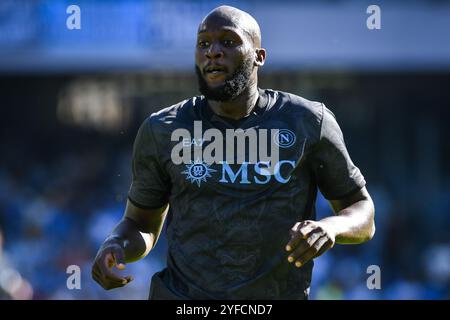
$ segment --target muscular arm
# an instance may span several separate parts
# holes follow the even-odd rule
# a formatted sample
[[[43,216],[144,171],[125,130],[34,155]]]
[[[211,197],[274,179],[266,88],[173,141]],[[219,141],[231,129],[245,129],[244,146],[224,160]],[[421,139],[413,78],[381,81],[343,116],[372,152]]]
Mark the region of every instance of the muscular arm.
[[[132,276],[123,277],[113,272],[111,268],[115,266],[121,270],[125,269],[125,263],[136,261],[146,256],[156,243],[161,231],[168,209],[168,205],[155,209],[142,209],[127,201],[124,216],[99,249],[92,268],[92,278],[104,288],[108,290],[114,288],[124,286],[132,280]]]
[[[374,216],[375,211],[373,202],[365,187],[360,190],[360,191],[341,200],[331,200],[330,203],[336,215],[331,217],[327,217],[319,221],[334,231],[335,237],[335,242],[339,244],[357,244],[365,242],[371,239],[375,232]]]
[[[125,262],[134,262],[146,256],[155,245],[159,237],[168,209],[167,205],[163,207],[155,209],[143,209],[136,206],[128,200],[125,211],[124,217],[114,229],[108,239],[116,239],[120,241],[124,250],[125,258],[124,256]]]
[[[290,253],[288,257],[289,262],[295,262],[295,266],[300,267],[310,260],[319,256],[334,246],[335,243],[342,244],[357,244],[362,243],[371,239],[375,232],[374,215],[375,211],[373,203],[370,196],[364,186],[361,190],[343,199],[329,201],[336,215],[331,217],[327,217],[319,221],[308,220],[296,223],[291,230],[291,239],[285,248]]]

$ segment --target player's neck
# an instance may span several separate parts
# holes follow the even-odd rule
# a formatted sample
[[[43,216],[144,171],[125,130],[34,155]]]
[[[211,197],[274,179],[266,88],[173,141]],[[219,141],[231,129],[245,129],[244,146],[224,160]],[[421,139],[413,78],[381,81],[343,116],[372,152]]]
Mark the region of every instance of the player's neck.
[[[220,116],[233,119],[238,120],[247,116],[252,110],[256,104],[259,96],[257,85],[257,83],[251,83],[248,87],[242,94],[232,101],[218,101],[208,100],[209,105],[213,111],[215,113]]]

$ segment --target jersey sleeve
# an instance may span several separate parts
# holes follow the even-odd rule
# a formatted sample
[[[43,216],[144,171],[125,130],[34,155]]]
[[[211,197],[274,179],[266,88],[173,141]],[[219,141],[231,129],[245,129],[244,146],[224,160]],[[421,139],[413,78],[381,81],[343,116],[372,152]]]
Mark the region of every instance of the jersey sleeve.
[[[158,208],[163,206],[168,203],[168,199],[170,190],[170,180],[159,160],[158,147],[151,126],[151,119],[147,118],[139,129],[133,146],[132,161],[132,181],[128,196],[129,200],[138,207],[145,208]]]
[[[313,155],[312,165],[318,186],[324,197],[330,200],[338,200],[359,190],[365,186],[365,180],[359,169],[355,166],[350,157],[345,144],[343,134],[338,124],[334,115],[329,109],[322,105],[322,119],[320,129],[320,139]]]

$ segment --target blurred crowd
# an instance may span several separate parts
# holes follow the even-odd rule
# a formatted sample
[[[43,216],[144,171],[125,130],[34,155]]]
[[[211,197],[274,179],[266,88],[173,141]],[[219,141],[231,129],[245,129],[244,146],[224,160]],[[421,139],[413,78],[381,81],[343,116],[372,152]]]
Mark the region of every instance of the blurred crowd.
[[[130,170],[122,169],[129,164],[129,157],[122,157],[118,149],[115,157],[111,157],[106,153],[91,151],[81,154],[64,154],[48,163],[31,163],[28,168],[21,167],[19,171],[0,169],[0,224],[4,234],[4,251],[1,257],[0,286],[12,298],[28,298],[32,295],[18,296],[8,288],[14,285],[3,279],[9,271],[2,267],[7,264],[31,284],[34,299],[64,299],[69,298],[96,299],[100,298],[145,299],[148,292],[149,281],[152,274],[162,268],[164,261],[164,244],[158,244],[158,248],[152,256],[135,265],[130,265],[126,271],[136,276],[135,281],[128,288],[114,292],[106,292],[90,279],[90,267],[98,247],[122,216],[125,202]],[[68,276],[67,267],[71,265],[78,265],[81,270],[81,289],[68,290],[66,283]]]

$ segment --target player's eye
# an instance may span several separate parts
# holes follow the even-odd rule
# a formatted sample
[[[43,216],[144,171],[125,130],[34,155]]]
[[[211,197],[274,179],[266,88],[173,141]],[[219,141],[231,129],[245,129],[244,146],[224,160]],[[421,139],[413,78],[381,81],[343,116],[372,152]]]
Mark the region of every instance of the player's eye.
[[[223,41],[224,45],[230,47],[230,46],[234,46],[235,45],[235,41],[230,39],[227,39]]]
[[[203,48],[207,48],[205,47],[209,46],[209,42],[207,41],[201,40],[199,41],[198,42],[198,47]]]

